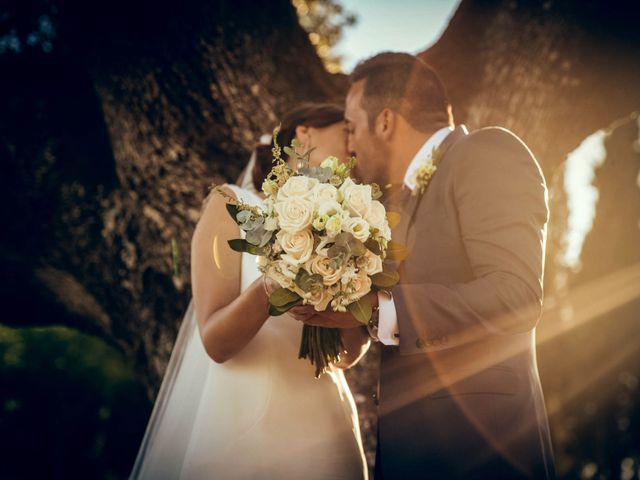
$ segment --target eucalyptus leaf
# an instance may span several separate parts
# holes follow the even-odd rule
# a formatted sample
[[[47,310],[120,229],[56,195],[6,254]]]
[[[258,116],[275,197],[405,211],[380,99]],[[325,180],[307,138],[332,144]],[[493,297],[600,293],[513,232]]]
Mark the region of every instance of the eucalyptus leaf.
[[[396,285],[399,280],[399,276],[398,272],[392,269],[387,266],[383,266],[383,271],[372,276],[371,275],[372,284],[376,287],[380,289],[389,289]]]
[[[359,240],[352,238],[348,243],[351,254],[355,256],[360,256],[365,254],[366,250],[364,243]]]
[[[380,255],[382,254],[382,250],[378,242],[374,240],[370,237],[364,244],[366,248],[376,255]]]
[[[275,290],[271,295],[269,299],[270,304],[276,307],[281,308],[293,303],[297,301],[302,301],[301,297],[296,293],[288,289],[282,287]]]
[[[365,296],[347,306],[348,311],[360,322],[365,325],[367,325],[372,315],[372,307],[369,299],[367,295]]]
[[[245,223],[249,220],[251,219],[251,211],[247,210],[241,210],[237,213],[236,217],[236,221],[239,223]]]
[[[309,292],[315,287],[321,286],[323,279],[321,275],[315,274],[311,274],[302,268],[301,267],[296,276],[295,281],[296,285],[305,292]]]

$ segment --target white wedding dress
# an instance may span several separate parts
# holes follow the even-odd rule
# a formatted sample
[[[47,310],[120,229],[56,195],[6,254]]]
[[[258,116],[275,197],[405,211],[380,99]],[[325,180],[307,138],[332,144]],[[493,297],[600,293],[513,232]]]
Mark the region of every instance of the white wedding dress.
[[[337,369],[318,379],[314,379],[314,368],[308,361],[297,359],[302,325],[287,315],[269,318],[259,332],[239,354],[223,364],[217,364],[207,356],[200,338],[192,304],[190,304],[182,325],[131,475],[131,479],[319,479],[357,479],[368,478],[358,424],[356,407],[342,371]],[[242,253],[241,289],[246,289],[259,275],[255,256]],[[255,194],[231,185],[239,198],[251,204],[258,204],[261,200]]]

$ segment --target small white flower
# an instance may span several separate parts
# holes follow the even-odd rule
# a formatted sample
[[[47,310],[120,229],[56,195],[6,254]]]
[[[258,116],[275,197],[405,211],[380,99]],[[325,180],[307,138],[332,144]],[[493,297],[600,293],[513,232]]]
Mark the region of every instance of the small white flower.
[[[326,232],[329,236],[334,237],[342,231],[342,227],[343,219],[341,215],[336,214],[331,216],[327,221],[325,227]]]
[[[365,242],[369,238],[370,232],[370,227],[366,220],[356,217],[347,217],[344,221],[342,227],[343,231],[351,233],[356,239]]]

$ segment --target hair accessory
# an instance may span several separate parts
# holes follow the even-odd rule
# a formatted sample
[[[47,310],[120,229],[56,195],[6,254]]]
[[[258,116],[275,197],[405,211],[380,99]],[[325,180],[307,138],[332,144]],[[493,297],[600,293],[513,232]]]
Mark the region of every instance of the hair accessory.
[[[273,142],[272,141],[273,138],[271,134],[264,134],[260,137],[259,141],[260,145],[269,145]]]

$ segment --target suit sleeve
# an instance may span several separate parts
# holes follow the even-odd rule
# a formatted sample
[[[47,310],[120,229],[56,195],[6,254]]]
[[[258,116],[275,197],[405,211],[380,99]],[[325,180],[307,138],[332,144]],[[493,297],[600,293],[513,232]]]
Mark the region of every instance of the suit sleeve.
[[[547,221],[549,216],[547,188],[540,167],[526,146],[508,131],[496,128],[476,132],[453,148],[447,161],[451,161],[450,193],[455,204],[459,229],[472,279],[464,283],[440,284],[434,283],[400,284],[394,290],[394,294],[399,326],[401,352],[406,354],[451,348],[474,340],[479,335],[494,334],[505,335],[529,331],[535,327],[542,311],[542,289]]]

